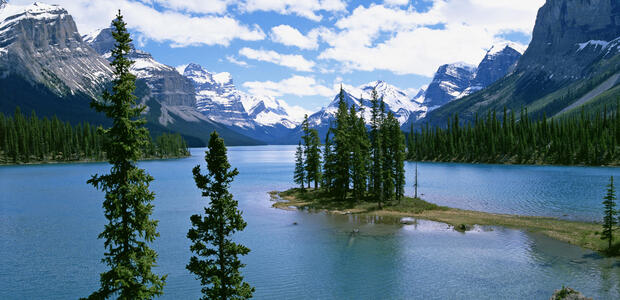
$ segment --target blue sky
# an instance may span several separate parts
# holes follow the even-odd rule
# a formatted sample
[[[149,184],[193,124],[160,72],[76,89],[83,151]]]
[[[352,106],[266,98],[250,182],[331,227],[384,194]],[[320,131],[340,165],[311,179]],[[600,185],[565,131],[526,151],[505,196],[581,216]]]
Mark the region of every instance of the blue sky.
[[[117,9],[121,9],[138,47],[153,54],[158,61],[175,67],[192,62],[200,64],[211,72],[230,72],[238,89],[255,94],[267,94],[313,111],[327,104],[333,97],[339,84],[356,86],[375,80],[383,80],[405,90],[413,97],[417,90],[430,82],[433,73],[442,64],[462,61],[476,65],[482,58],[486,50],[494,44],[506,41],[513,41],[525,46],[529,43],[538,8],[544,4],[544,0],[394,0],[360,1],[338,0],[60,0],[47,0],[48,4],[58,4],[66,8],[74,18],[81,33],[85,34],[109,24]],[[14,4],[28,4],[33,1],[9,0]]]

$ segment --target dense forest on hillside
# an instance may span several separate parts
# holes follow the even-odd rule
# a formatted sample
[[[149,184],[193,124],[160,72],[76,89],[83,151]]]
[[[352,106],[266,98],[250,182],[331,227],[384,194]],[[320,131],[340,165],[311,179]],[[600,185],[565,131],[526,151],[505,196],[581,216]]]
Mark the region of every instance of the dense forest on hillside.
[[[0,164],[38,163],[43,162],[92,161],[101,161],[106,159],[106,153],[102,151],[103,137],[97,130],[97,126],[84,122],[74,126],[68,122],[64,122],[55,117],[39,119],[34,111],[28,116],[24,115],[18,108],[13,116],[7,116],[0,112]],[[149,141],[143,149],[142,159],[184,157],[190,154],[182,137],[178,134],[164,133]]]
[[[408,159],[420,161],[440,161],[496,163],[543,164],[578,165],[618,165],[620,161],[620,152],[617,148],[620,140],[620,117],[618,113],[618,104],[611,112],[605,107],[600,111],[590,114],[582,110],[580,114],[559,118],[548,119],[545,114],[536,120],[528,116],[527,110],[521,110],[519,121],[512,110],[509,114],[505,108],[502,116],[498,117],[496,112],[490,112],[483,116],[476,115],[473,122],[461,123],[457,113],[445,127],[432,127],[425,125],[420,128],[411,127],[408,142]]]

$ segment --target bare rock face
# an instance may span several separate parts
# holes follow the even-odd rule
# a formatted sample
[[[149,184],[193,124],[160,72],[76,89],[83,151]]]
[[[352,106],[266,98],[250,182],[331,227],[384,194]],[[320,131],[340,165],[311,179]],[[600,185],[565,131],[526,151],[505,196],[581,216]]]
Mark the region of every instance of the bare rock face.
[[[426,90],[424,104],[430,108],[434,108],[439,107],[455,99],[462,97],[462,95],[472,84],[477,67],[461,63],[456,63],[454,64],[447,64],[439,67],[432,81]]]
[[[517,71],[533,71],[544,72],[556,82],[569,81],[581,78],[587,75],[588,66],[601,58],[598,45],[614,40],[620,36],[620,1],[614,0],[548,0],[538,13],[533,33],[532,41],[517,66]]]
[[[4,77],[11,75],[17,75],[34,83],[43,84],[59,95],[70,95],[78,93],[83,93],[92,97],[96,97],[105,83],[111,80],[112,72],[106,60],[101,57],[83,41],[72,18],[65,9],[58,6],[38,3],[27,6],[17,6],[9,4],[3,1],[0,6],[0,74]]]
[[[128,57],[134,61],[130,71],[140,79],[145,81],[150,90],[151,97],[164,105],[173,106],[188,106],[192,107],[196,104],[195,91],[192,82],[180,74],[175,68],[159,63],[153,58],[151,54],[134,48]],[[115,44],[111,28],[105,28],[89,35],[85,35],[84,38],[95,51],[104,58],[111,59],[111,51]]]

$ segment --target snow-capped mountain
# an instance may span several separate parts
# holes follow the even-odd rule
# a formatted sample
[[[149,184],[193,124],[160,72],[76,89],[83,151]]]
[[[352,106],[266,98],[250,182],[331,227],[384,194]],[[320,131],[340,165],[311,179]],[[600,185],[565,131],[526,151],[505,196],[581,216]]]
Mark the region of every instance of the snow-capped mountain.
[[[70,95],[83,94],[93,97],[97,96],[104,83],[110,80],[112,73],[107,61],[98,56],[82,39],[72,18],[64,8],[56,5],[49,5],[38,2],[27,6],[9,4],[2,0],[0,7],[0,72],[4,78],[15,75],[28,80],[32,84],[42,84],[58,95]]]
[[[183,75],[192,81],[196,90],[196,108],[212,120],[219,123],[239,128],[243,130],[256,130],[260,127],[282,127],[290,129],[295,128],[301,121],[306,111],[300,108],[290,106],[285,102],[271,97],[250,95],[236,89],[230,74],[226,72],[212,74],[197,64],[192,63],[186,66],[183,71]]]
[[[519,45],[507,42],[494,45],[488,50],[485,56],[477,67],[469,64],[461,63],[446,64],[439,67],[432,81],[425,91],[423,95],[416,95],[415,100],[427,106],[431,110],[438,108],[453,100],[461,98],[483,89],[509,73],[519,59],[522,55],[523,51]]]
[[[152,96],[163,104],[173,106],[187,106],[191,107],[195,106],[196,100],[194,87],[192,83],[184,77],[173,67],[161,63],[155,60],[150,53],[133,48],[128,57],[135,62],[129,70],[140,79],[144,80],[149,88]],[[111,51],[114,46],[115,42],[112,36],[112,28],[104,28],[84,36],[83,39],[104,58],[111,60]]]
[[[378,97],[383,99],[386,111],[391,111],[398,120],[401,125],[410,118],[417,118],[422,116],[428,111],[426,106],[413,100],[407,93],[383,81],[375,81],[357,87],[347,86],[343,86],[344,100],[348,107],[355,106],[356,110],[363,116],[367,124],[370,124],[372,91],[376,90]],[[313,114],[308,117],[309,126],[318,130],[322,140],[328,128],[335,118],[339,103],[339,95],[336,95],[328,106]]]

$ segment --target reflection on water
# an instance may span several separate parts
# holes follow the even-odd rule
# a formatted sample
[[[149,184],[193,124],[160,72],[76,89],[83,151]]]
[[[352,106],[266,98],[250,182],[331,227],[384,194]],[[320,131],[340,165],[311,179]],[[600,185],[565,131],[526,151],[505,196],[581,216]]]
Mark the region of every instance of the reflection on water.
[[[291,187],[294,146],[266,146],[262,147],[230,147],[229,152],[231,163],[241,171],[231,188],[248,224],[246,230],[234,237],[252,250],[243,260],[247,265],[243,272],[247,280],[256,287],[256,299],[546,299],[562,285],[571,286],[596,299],[620,299],[620,266],[618,260],[601,257],[595,253],[535,234],[495,227],[477,227],[466,233],[455,232],[445,224],[422,220],[403,226],[397,218],[326,214],[319,212],[287,211],[273,209],[267,192]],[[102,242],[96,239],[105,222],[101,209],[101,194],[84,183],[92,173],[106,172],[107,164],[72,164],[66,165],[0,167],[0,299],[27,299],[31,298],[64,299],[87,295],[98,286],[98,273],[106,268],[99,263],[103,253]],[[597,215],[600,205],[598,185],[604,186],[607,175],[618,171],[607,168],[580,168],[466,165],[461,164],[420,164],[421,191],[430,199],[441,204],[493,211],[556,215],[568,210],[572,217],[586,219]],[[157,272],[169,274],[163,299],[199,298],[200,284],[184,269],[190,255],[188,241],[185,236],[189,227],[189,216],[200,210],[204,203],[191,178],[191,167],[203,161],[203,150],[192,149],[193,156],[187,159],[144,162],[140,164],[156,179],[152,186],[156,194],[154,217],[160,221],[158,229],[161,235],[153,246],[159,253]],[[547,189],[562,193],[538,193]]]

